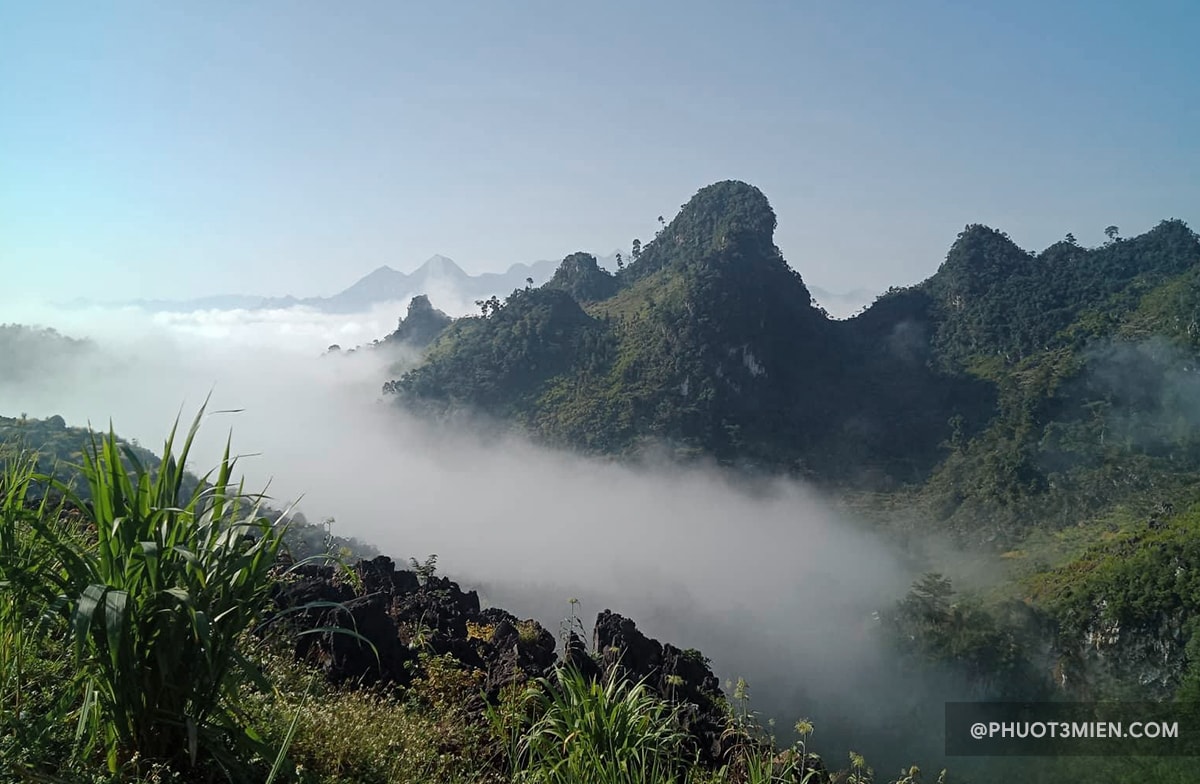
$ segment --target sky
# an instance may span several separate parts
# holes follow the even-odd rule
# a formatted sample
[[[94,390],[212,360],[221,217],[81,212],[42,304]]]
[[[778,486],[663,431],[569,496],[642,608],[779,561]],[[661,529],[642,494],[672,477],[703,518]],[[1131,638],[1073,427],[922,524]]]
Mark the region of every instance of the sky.
[[[1109,223],[1131,236],[1170,216],[1200,225],[1200,50],[1194,40],[1200,5],[1194,2],[801,2],[453,2],[69,3],[0,1],[0,303],[29,298],[183,298],[221,293],[329,295],[382,264],[406,271],[439,252],[474,273],[584,250],[604,254],[646,238],[704,184],[738,178],[762,188],[779,216],[776,244],[810,284],[835,291],[911,284],[933,273],[963,225],[979,221],[1005,230],[1023,247],[1038,250],[1072,232],[1085,244],[1099,244]]]

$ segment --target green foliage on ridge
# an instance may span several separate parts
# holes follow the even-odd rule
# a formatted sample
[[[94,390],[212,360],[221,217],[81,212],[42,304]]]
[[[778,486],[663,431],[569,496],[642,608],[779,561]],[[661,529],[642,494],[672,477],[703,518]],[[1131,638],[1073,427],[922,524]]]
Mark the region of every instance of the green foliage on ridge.
[[[834,322],[812,304],[808,289],[772,244],[776,217],[760,190],[729,180],[703,188],[615,277],[585,264],[586,254],[569,256],[553,282],[539,290],[517,291],[483,318],[459,320],[441,335],[420,367],[386,385],[404,404],[441,412],[470,411],[512,423],[546,442],[621,456],[664,447],[678,457],[707,457],[760,472],[798,473],[850,491],[902,489],[937,522],[975,541],[1011,542],[1031,526],[1071,524],[1127,498],[1147,496],[1154,485],[1181,483],[1200,468],[1187,370],[1200,345],[1199,240],[1180,220],[1165,221],[1143,235],[1087,250],[1069,238],[1033,255],[998,230],[971,224],[959,235],[936,274],[919,286],[891,290],[855,319]],[[583,269],[605,283],[580,291]]]

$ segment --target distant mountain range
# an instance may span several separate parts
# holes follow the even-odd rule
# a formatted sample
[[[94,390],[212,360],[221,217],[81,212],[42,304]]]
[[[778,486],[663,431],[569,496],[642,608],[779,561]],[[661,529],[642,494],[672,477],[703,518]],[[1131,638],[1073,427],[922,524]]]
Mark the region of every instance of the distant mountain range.
[[[548,260],[515,264],[502,273],[469,274],[448,257],[436,254],[410,273],[404,273],[385,265],[376,269],[342,291],[329,297],[262,296],[241,294],[222,294],[183,300],[152,299],[99,303],[82,298],[62,304],[70,309],[98,305],[120,307],[132,306],[155,312],[191,312],[199,310],[254,310],[281,309],[302,306],[328,313],[359,313],[386,302],[407,302],[417,295],[428,295],[439,308],[455,315],[462,315],[475,309],[474,301],[494,296],[504,296],[525,285],[531,277],[537,286],[550,280],[559,262]],[[601,263],[616,269],[615,254],[601,258]]]
[[[379,267],[340,292],[328,297],[260,296],[241,294],[215,295],[185,300],[141,299],[116,303],[96,303],[82,298],[66,304],[69,307],[86,307],[95,305],[132,306],[155,312],[191,312],[199,310],[252,310],[283,309],[302,306],[328,313],[359,313],[386,302],[407,302],[417,295],[427,295],[437,308],[453,315],[462,315],[476,311],[475,301],[495,296],[504,297],[515,289],[524,288],[530,278],[535,286],[541,286],[550,280],[561,261],[542,260],[531,263],[516,263],[503,273],[469,274],[448,257],[435,254],[411,273],[403,273],[387,265]],[[874,295],[863,288],[844,294],[832,293],[813,286],[812,293],[817,302],[836,318],[847,317],[869,305]],[[617,271],[617,252],[596,259],[600,267],[611,272]]]

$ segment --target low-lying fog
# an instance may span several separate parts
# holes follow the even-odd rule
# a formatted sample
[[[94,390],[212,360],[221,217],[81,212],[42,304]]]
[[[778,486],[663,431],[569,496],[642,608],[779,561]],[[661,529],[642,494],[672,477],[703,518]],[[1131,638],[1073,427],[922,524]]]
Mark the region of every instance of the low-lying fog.
[[[0,381],[0,414],[61,415],[71,424],[106,427],[110,417],[118,433],[157,451],[180,406],[186,423],[212,389],[209,410],[244,409],[241,413],[211,415],[203,427],[192,469],[205,470],[216,460],[230,428],[235,451],[259,454],[241,463],[251,489],[266,485],[280,506],[303,495],[299,508],[313,521],[332,515],[336,534],[357,537],[398,558],[438,553],[440,571],[520,616],[534,616],[555,633],[574,596],[587,630],[604,607],[631,616],[647,634],[709,655],[722,679],[746,676],[758,708],[777,715],[784,728],[801,715],[832,715],[834,705],[862,725],[888,700],[887,669],[871,634],[872,612],[894,603],[912,579],[889,548],[798,483],[781,481],[750,491],[715,470],[620,465],[538,448],[516,437],[493,438],[423,426],[380,398],[390,359],[374,351],[321,357],[328,344],[364,345],[392,330],[403,305],[353,317],[287,311],[154,315],[130,311],[7,313],[5,320],[53,326],[64,334],[95,339],[99,350],[92,358],[19,386]]]

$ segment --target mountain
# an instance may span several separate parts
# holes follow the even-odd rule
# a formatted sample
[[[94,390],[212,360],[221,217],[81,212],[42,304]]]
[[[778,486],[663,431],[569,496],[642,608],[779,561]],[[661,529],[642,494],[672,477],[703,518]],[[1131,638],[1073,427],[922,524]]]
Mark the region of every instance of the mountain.
[[[595,257],[585,253],[575,253],[565,258],[546,286],[550,288],[562,289],[578,301],[583,302],[601,301],[616,293],[616,280],[609,271],[601,267]]]
[[[506,296],[513,291],[527,286],[530,279],[534,285],[542,285],[551,278],[560,264],[550,260],[513,264],[506,272],[471,275],[462,270],[452,259],[436,254],[411,273],[406,274],[384,266],[367,275],[345,290],[331,297],[301,300],[300,303],[328,312],[359,312],[379,303],[405,301],[419,295],[425,295],[452,312],[463,313],[475,311],[475,301]],[[610,255],[599,262],[615,268],[615,258]]]
[[[482,286],[488,285],[469,275],[450,259],[436,254],[410,274],[399,272],[387,266],[380,267],[333,297],[305,300],[304,304],[329,312],[360,312],[382,302],[402,301],[418,294],[424,294],[434,291],[445,294],[455,293],[462,297],[470,296]]]
[[[425,363],[386,385],[400,403],[435,412],[466,409],[503,419],[545,441],[599,453],[633,454],[664,448],[680,456],[704,456],[757,471],[799,473],[839,486],[864,489],[919,488],[931,515],[965,536],[1001,541],[1020,534],[1047,498],[1076,510],[1101,508],[1154,481],[1144,471],[1112,490],[1112,473],[1130,461],[1148,461],[1172,477],[1200,468],[1199,417],[1187,402],[1200,334],[1200,298],[1191,292],[1200,275],[1200,240],[1182,221],[1168,220],[1141,236],[1086,249],[1068,240],[1032,254],[995,229],[971,224],[957,238],[935,274],[919,285],[888,291],[855,318],[837,322],[813,304],[812,292],[774,246],[775,215],[763,193],[746,183],[727,181],[704,188],[621,270],[612,274],[585,253],[568,256],[546,285],[518,290],[480,316],[455,320],[430,347]]]
[[[891,324],[850,331],[817,308],[801,276],[788,266],[773,241],[776,218],[765,196],[751,185],[730,181],[703,188],[624,269],[612,275],[587,254],[568,255],[550,282],[537,289],[519,290],[485,317],[458,320],[431,349],[427,363],[387,387],[402,399],[425,408],[465,407],[510,418],[545,440],[605,452],[635,452],[666,445],[680,454],[711,455],[722,461],[840,475],[878,471],[907,478],[930,468],[947,433],[947,419],[956,413],[977,426],[972,378],[950,378],[926,366],[920,346],[909,346],[902,332],[890,337]],[[889,394],[880,394],[880,377],[901,373]]]
[[[358,313],[383,303],[407,301],[418,295],[433,296],[440,305],[456,313],[473,312],[476,301],[506,295],[516,289],[525,287],[530,278],[539,286],[551,278],[559,264],[549,260],[514,264],[503,272],[492,272],[470,275],[448,257],[435,254],[411,273],[401,272],[389,266],[381,266],[338,293],[327,297],[260,296],[240,294],[215,295],[185,300],[142,299],[116,304],[158,312],[191,312],[199,310],[248,310],[281,309],[302,306],[329,313]],[[74,310],[98,304],[82,298],[61,305]],[[615,253],[598,260],[607,269],[616,269]]]

